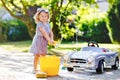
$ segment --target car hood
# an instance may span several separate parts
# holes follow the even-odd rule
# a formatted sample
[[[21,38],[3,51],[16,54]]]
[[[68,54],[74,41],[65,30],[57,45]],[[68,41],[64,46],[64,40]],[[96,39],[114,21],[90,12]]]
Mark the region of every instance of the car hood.
[[[91,56],[95,57],[96,56],[101,54],[99,52],[87,51],[79,51],[77,52],[72,54],[71,57],[71,58],[75,58],[86,59]]]

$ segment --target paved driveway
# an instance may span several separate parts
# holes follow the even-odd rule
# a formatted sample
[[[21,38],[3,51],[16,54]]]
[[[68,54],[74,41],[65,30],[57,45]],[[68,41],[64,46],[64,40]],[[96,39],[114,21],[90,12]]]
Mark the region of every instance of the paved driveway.
[[[0,80],[67,80],[70,78],[65,78],[61,76],[57,76],[45,78],[40,78],[38,79],[34,76],[36,75],[32,73],[33,67],[33,55],[31,53],[27,53],[12,51],[8,51],[1,48],[0,49]]]
[[[13,51],[7,51],[3,49],[0,48],[0,80],[107,80],[107,79],[112,80],[120,80],[120,69],[116,70],[113,70],[109,68],[105,70],[106,72],[102,74],[97,74],[94,72],[78,71],[73,72],[69,72],[65,69],[66,70],[62,70],[62,69],[60,66],[59,76],[50,77],[46,78],[41,78],[37,79],[33,73],[32,74],[33,64],[33,55],[30,53],[24,53]]]

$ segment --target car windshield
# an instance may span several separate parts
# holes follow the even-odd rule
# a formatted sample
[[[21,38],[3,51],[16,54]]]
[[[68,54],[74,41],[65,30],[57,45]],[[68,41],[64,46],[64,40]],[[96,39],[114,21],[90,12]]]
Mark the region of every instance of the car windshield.
[[[82,50],[80,51],[91,51],[98,52],[102,52],[102,50],[100,48],[96,47],[84,47],[80,49]]]

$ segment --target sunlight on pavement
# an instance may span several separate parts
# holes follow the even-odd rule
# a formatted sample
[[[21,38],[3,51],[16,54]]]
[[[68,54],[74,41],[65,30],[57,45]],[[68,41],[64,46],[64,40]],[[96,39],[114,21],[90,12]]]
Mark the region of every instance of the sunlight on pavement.
[[[10,52],[0,48],[0,80],[105,80],[109,79],[110,80],[120,80],[120,76],[119,78],[120,72],[120,67],[118,70],[114,70],[108,69],[105,73],[101,74],[97,74],[94,72],[77,71],[75,72],[68,72],[67,69],[62,70],[62,65],[63,67],[62,62],[59,70],[59,74],[60,75],[51,77],[43,78],[36,78],[35,74],[32,73],[33,67],[33,55],[30,53],[29,53],[13,52],[15,53],[11,52]]]

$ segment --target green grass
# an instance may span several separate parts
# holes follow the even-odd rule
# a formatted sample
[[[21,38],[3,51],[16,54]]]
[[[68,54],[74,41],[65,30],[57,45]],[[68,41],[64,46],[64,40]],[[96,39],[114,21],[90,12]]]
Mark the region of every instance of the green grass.
[[[28,52],[29,49],[31,44],[31,43],[30,39],[29,41],[25,41],[13,42],[6,42],[0,43],[0,47],[11,51],[15,51]]]
[[[87,46],[87,43],[85,42],[74,43],[72,42],[64,42],[60,44],[59,43],[58,48],[49,48],[48,52],[49,50],[49,53],[53,54],[51,53],[55,54],[54,53],[56,54],[57,53],[66,53],[68,51],[74,50],[75,49],[80,50],[81,47],[83,47]],[[16,42],[6,42],[0,43],[0,47],[11,51],[15,51],[28,52],[28,51],[30,48],[32,41],[30,40],[26,41],[22,41]],[[99,43],[99,46],[105,48],[106,48],[119,52],[120,55],[120,45],[116,44],[107,44]]]
[[[55,50],[59,51],[63,50],[63,52],[69,50],[67,51],[78,49],[76,50],[80,50],[82,46],[83,47],[86,47],[87,45],[87,43],[85,42],[76,43],[70,42],[72,43],[68,42],[70,43],[65,44],[67,43],[63,43],[59,45],[59,48],[53,50]],[[99,47],[106,48],[111,49],[109,50],[117,51],[119,54],[120,56],[120,45],[118,44],[113,44],[103,43],[99,43]]]

